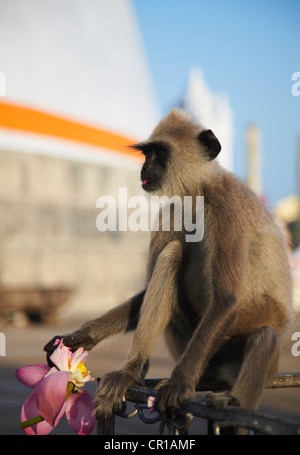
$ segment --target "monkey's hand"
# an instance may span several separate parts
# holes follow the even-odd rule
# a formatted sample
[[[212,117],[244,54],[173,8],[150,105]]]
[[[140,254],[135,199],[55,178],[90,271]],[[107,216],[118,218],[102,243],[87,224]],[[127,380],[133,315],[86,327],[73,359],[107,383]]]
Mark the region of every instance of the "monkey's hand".
[[[79,347],[83,347],[86,350],[91,350],[97,343],[93,338],[87,329],[83,327],[76,331],[70,334],[63,335],[59,335],[52,338],[44,347],[44,349],[47,353],[47,359],[49,362],[49,358],[53,352],[58,346],[54,343],[58,338],[59,340],[63,338],[64,345],[70,347],[72,351],[76,351]]]
[[[172,417],[172,413],[177,409],[181,407],[186,401],[194,396],[195,392],[194,387],[184,382],[180,382],[170,379],[168,383],[161,387],[158,391],[157,396],[155,400],[155,409],[161,416],[162,420],[166,420]]]
[[[121,408],[122,403],[125,399],[125,396],[129,387],[138,384],[138,380],[135,379],[132,373],[125,371],[121,369],[107,374],[101,378],[96,394],[96,398],[95,402],[96,408],[96,414],[98,419],[105,419],[109,417],[113,412]]]

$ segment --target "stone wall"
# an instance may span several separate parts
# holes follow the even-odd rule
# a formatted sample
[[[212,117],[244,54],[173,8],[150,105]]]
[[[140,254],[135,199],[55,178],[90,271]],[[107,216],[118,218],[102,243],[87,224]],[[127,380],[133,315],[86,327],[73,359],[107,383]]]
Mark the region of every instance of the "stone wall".
[[[149,232],[98,232],[96,225],[96,219],[100,209],[96,209],[96,202],[99,196],[110,195],[118,199],[118,188],[127,187],[128,196],[141,194],[138,169],[125,168],[72,160],[49,156],[4,150],[0,150],[0,284],[2,290],[25,289],[48,289],[67,288],[73,292],[64,306],[64,313],[76,315],[83,313],[88,316],[103,312],[110,307],[119,303],[141,289],[143,285],[146,256]]]

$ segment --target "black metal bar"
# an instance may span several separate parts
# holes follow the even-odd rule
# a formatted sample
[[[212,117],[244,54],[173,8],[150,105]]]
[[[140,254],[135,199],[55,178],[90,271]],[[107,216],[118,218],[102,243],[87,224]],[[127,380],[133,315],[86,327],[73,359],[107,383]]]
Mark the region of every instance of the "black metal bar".
[[[113,413],[109,418],[105,419],[98,419],[97,422],[97,435],[114,435],[115,433],[115,414]]]
[[[222,428],[233,427],[240,427],[254,431],[262,434],[291,435],[300,435],[300,421],[282,419],[272,415],[268,415],[251,410],[239,407],[229,406],[222,410],[216,410],[212,407],[208,406],[205,400],[189,400],[183,407],[173,414],[172,418],[165,422],[161,421],[157,413],[150,417],[145,417],[143,412],[147,407],[146,403],[150,396],[156,396],[158,389],[169,380],[165,378],[163,379],[146,379],[143,386],[129,387],[126,397],[127,401],[135,403],[138,411],[138,415],[144,423],[154,423],[160,421],[159,434],[162,434],[166,425],[172,434],[187,434],[191,422],[194,416],[206,419],[208,423],[208,433],[220,434]],[[268,382],[265,388],[300,387],[300,373],[283,373],[278,375]],[[97,434],[102,435],[113,435],[115,430],[115,413],[108,419],[98,421],[98,427]],[[197,389],[197,391],[207,391],[211,390],[210,384],[202,383]],[[124,402],[124,409],[120,410],[123,417],[130,417],[136,413],[125,414],[126,406]]]

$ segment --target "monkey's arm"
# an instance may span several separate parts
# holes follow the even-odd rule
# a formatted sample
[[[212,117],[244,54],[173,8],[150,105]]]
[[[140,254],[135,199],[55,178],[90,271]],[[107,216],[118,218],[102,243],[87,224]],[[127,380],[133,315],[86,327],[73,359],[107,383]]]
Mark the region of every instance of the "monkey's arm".
[[[235,315],[235,304],[234,299],[229,299],[222,309],[213,307],[207,311],[194,333],[180,361],[175,367],[167,384],[160,388],[155,402],[155,408],[160,414],[162,418],[166,418],[169,412],[179,408],[183,403],[194,395],[196,386],[209,360],[219,347],[224,338],[231,323]]]
[[[77,330],[70,334],[56,336],[45,345],[44,350],[50,355],[56,347],[54,343],[57,338],[64,338],[64,344],[70,347],[74,351],[82,346],[85,350],[90,350],[101,341],[122,332],[127,332],[135,329],[139,319],[139,313],[144,297],[146,290],[143,291],[134,296],[122,304],[104,314],[103,316],[85,323]]]
[[[177,303],[177,286],[178,272],[180,268],[182,259],[182,247],[180,241],[172,241],[165,246],[157,260],[149,283],[144,298],[137,327],[135,331],[131,349],[127,361],[121,369],[108,374],[102,378],[98,388],[96,402],[98,417],[106,417],[111,414],[113,408],[118,406],[124,397],[129,386],[138,383],[145,363],[149,357],[153,346],[160,333],[164,330],[170,321],[173,313],[174,307]]]
[[[195,388],[208,362],[218,349],[226,336],[231,325],[234,320],[236,312],[236,300],[233,295],[222,302],[222,305],[214,305],[206,312],[194,333],[182,357],[180,363],[174,368],[171,378],[177,381],[184,380],[188,380],[194,388]]]

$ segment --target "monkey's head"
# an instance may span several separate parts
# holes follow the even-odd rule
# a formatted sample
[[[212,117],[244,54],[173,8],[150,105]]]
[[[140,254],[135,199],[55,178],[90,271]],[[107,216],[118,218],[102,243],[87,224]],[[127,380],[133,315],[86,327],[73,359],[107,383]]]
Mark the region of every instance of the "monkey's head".
[[[141,170],[141,179],[143,189],[148,192],[154,192],[158,194],[165,194],[169,196],[178,195],[188,195],[199,187],[200,183],[204,181],[207,174],[211,172],[213,160],[217,157],[221,149],[219,141],[211,130],[204,130],[198,125],[192,122],[190,117],[185,112],[178,109],[173,109],[157,126],[147,141],[135,145],[132,147],[143,152],[145,160]]]

